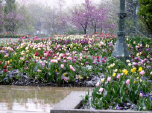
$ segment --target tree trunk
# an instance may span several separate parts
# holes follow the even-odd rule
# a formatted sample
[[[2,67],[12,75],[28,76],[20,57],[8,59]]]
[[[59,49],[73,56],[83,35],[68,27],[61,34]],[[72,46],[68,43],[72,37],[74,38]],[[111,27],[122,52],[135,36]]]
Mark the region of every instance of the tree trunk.
[[[102,32],[102,27],[101,29],[101,34]]]
[[[87,29],[85,27],[84,29],[84,34],[86,34],[87,33]]]
[[[96,35],[96,27],[94,27],[94,32]]]

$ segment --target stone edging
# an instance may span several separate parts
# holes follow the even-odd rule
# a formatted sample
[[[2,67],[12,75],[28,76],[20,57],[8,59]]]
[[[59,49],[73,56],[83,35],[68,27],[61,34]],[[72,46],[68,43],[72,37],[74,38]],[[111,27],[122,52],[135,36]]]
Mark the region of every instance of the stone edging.
[[[50,110],[50,113],[152,113],[152,112],[148,111],[133,111],[125,110],[127,111],[123,110],[90,110],[82,109],[78,109],[81,105],[83,99],[82,96],[86,96],[84,95],[88,93],[87,92],[81,91],[73,91],[69,94],[71,95],[69,95],[53,107],[54,108]]]

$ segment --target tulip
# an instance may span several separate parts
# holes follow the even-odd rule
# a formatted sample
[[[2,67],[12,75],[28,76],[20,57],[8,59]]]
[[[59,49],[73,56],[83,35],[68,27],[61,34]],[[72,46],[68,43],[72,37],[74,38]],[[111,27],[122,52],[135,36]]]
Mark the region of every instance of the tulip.
[[[22,57],[20,57],[20,60],[24,60],[24,58]]]
[[[114,74],[111,76],[115,77],[116,75],[116,73],[112,73]]]
[[[99,91],[101,94],[103,92],[104,88],[100,88]]]
[[[143,93],[140,93],[139,96],[142,97],[143,97]]]
[[[97,82],[96,85],[97,88],[100,84],[100,82]]]
[[[5,64],[4,69],[7,69],[7,66]]]
[[[72,60],[72,58],[71,57],[67,57],[68,60]]]
[[[4,72],[5,74],[7,71],[7,69],[5,69]]]
[[[61,68],[64,68],[64,64],[61,64]]]
[[[25,69],[28,69],[28,67],[25,67]]]
[[[107,80],[109,83],[111,81],[111,77],[108,77]]]
[[[145,73],[145,71],[143,69],[140,73],[140,75],[144,75]]]
[[[101,79],[101,82],[104,82],[105,80],[105,78]]]
[[[131,72],[134,72],[132,73],[136,72],[136,68],[135,66],[132,70],[131,68]]]
[[[119,79],[121,75],[122,74],[118,74],[117,77],[117,79]]]
[[[142,67],[139,67],[138,71],[141,72],[142,71]]]
[[[122,72],[126,75],[128,74],[127,68],[126,70],[125,68]]]
[[[130,83],[130,79],[127,79],[126,84],[128,85]]]
[[[70,65],[70,69],[74,71],[75,71],[75,70],[72,65]]]

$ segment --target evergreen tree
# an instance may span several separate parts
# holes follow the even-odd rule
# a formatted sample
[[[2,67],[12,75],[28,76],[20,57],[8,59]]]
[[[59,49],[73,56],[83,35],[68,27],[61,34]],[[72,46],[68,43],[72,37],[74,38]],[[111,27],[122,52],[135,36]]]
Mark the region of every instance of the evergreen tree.
[[[152,0],[139,0],[139,6],[140,4],[139,11],[140,12],[138,12],[141,17],[142,21],[144,22],[146,26],[148,31],[149,31],[149,35],[152,35]]]
[[[3,13],[2,0],[0,0],[0,34],[3,30]]]
[[[4,28],[5,28],[7,32],[14,33],[15,32],[16,20],[16,7],[15,0],[5,0],[6,3],[4,7]]]

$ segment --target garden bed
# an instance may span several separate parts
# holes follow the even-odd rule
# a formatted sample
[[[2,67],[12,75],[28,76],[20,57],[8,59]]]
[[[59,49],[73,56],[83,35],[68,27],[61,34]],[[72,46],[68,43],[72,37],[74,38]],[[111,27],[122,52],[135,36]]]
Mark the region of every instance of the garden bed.
[[[26,76],[26,73],[19,73],[18,70],[15,70],[11,72],[8,72],[6,76],[9,76],[5,78],[10,78],[9,77],[11,74],[11,79],[8,80],[6,79],[2,82],[1,81],[0,85],[10,85],[25,86],[45,86],[60,87],[94,87],[96,83],[100,78],[98,76],[90,75],[89,78],[88,78],[84,80],[82,80],[78,82],[70,82],[72,83],[65,82],[63,79],[62,82],[60,84],[55,82],[46,82],[43,78],[41,81],[30,78],[27,74]],[[17,74],[17,76],[14,75]],[[104,74],[101,75],[104,76]],[[1,70],[0,72],[2,72]]]
[[[71,113],[151,113],[151,111],[141,111],[125,110],[103,110],[95,109],[97,110],[93,109],[83,109],[81,108],[83,104],[81,103],[83,103],[83,99],[82,96],[85,96],[86,92],[78,92],[74,91],[69,94],[71,95],[69,95],[53,107],[54,108],[50,110],[50,113],[68,113],[66,112]],[[76,98],[73,98],[74,97]]]
[[[116,40],[116,36],[109,34],[102,34],[100,35],[78,35],[64,36],[49,38],[40,38],[36,37],[27,39],[21,38],[18,41],[14,42],[10,39],[11,40],[5,43],[6,44],[1,43],[0,52],[0,84],[25,85],[53,86],[86,87],[96,86],[95,87],[92,93],[92,97],[91,102],[92,108],[99,109],[120,109],[128,107],[129,105],[125,103],[131,103],[131,105],[136,105],[138,108],[133,110],[151,110],[152,106],[152,100],[151,96],[152,86],[152,53],[151,49],[152,45],[152,39],[138,37],[136,38],[126,37],[127,48],[130,54],[129,59],[125,59],[124,55],[120,56],[112,57],[111,56]],[[84,102],[88,103],[88,96],[86,95]],[[120,57],[123,61],[119,60]]]

